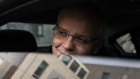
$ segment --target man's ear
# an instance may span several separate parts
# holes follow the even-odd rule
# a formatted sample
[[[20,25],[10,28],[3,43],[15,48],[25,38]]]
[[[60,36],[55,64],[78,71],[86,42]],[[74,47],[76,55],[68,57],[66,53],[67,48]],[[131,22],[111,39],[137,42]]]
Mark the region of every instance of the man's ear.
[[[100,39],[96,41],[95,49],[94,53],[95,52],[96,55],[98,52],[102,47],[104,45],[105,39],[101,38],[103,39]]]

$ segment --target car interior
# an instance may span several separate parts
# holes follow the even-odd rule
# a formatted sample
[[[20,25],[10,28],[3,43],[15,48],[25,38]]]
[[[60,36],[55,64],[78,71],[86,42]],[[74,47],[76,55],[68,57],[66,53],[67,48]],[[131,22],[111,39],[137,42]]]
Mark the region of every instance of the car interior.
[[[105,46],[110,49],[109,54],[107,55],[111,56],[111,54],[117,57],[140,58],[139,57],[139,42],[138,44],[139,36],[138,30],[139,22],[139,1],[137,0],[132,0],[134,1],[128,0],[123,0],[125,1],[117,0],[112,1],[110,0],[88,0],[91,1],[96,7],[100,8],[103,13],[105,17],[104,21],[105,23],[106,30],[105,37],[106,41],[105,42]],[[81,2],[86,0],[77,0],[73,1],[69,0],[69,1],[62,0],[58,1],[54,0],[25,0],[21,1],[13,0],[5,0],[0,3],[1,4],[0,9],[1,7],[0,14],[0,25],[2,25],[6,24],[10,22],[32,23],[39,24],[56,24],[58,14],[60,9],[66,6]],[[133,45],[134,42],[133,48],[132,50],[136,49],[135,50],[136,53],[129,51],[129,53],[125,51],[126,48],[124,49],[119,45],[116,39],[126,34],[129,33],[133,37],[129,40],[131,40]],[[45,47],[38,47],[39,50],[45,50]],[[106,55],[108,54],[103,54]],[[132,31],[133,29],[133,33]]]
[[[57,22],[58,14],[61,8],[81,2],[91,1],[90,2],[94,5],[99,8],[104,15],[104,23],[105,31],[104,38],[105,36],[105,41],[104,46],[107,47],[103,49],[99,55],[97,55],[97,59],[96,58],[96,56],[89,56],[89,58],[95,58],[94,60],[97,60],[99,56],[99,64],[104,62],[100,62],[100,57],[108,57],[102,60],[104,60],[108,61],[112,60],[112,64],[116,59],[114,58],[124,59],[132,59],[136,60],[137,66],[140,66],[138,63],[140,58],[140,31],[139,33],[140,27],[139,29],[140,23],[140,0],[1,0],[0,3],[0,52],[10,52],[27,53],[31,52],[40,53],[47,53],[46,48],[52,44],[52,40],[53,36],[52,29],[56,24]],[[88,57],[86,56],[84,57],[86,58],[81,60],[86,63],[85,59]],[[131,62],[130,64],[134,61],[126,61],[128,62],[123,61],[123,63]],[[88,62],[93,63],[95,63],[91,61],[93,60],[89,61]],[[37,31],[32,33],[30,31]],[[32,27],[36,27],[33,30]],[[18,29],[20,28],[24,29],[24,30]],[[120,78],[123,79],[128,79],[126,78]],[[37,41],[42,41],[41,43]],[[25,29],[29,29],[27,30],[25,31]],[[102,79],[106,79],[108,78],[104,78]],[[46,36],[44,35],[47,34]]]
[[[36,41],[34,37],[30,32],[21,30],[1,30],[0,33],[1,38],[0,41],[0,51],[4,52],[5,51],[20,51],[18,52],[23,51],[28,52],[37,51],[37,46]]]

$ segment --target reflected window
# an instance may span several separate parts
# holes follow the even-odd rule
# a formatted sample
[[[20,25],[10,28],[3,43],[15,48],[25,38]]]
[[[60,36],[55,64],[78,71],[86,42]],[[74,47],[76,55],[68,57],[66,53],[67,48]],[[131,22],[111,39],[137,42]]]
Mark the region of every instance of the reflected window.
[[[70,68],[73,72],[76,72],[80,65],[74,60],[71,65]]]
[[[34,78],[38,79],[44,71],[48,65],[45,61],[42,61],[42,62],[39,66],[38,68],[33,75]]]
[[[102,76],[102,79],[108,79],[109,77],[109,73],[105,72],[104,72]]]
[[[130,33],[128,33],[120,37],[116,40],[117,42],[123,50],[127,53],[136,53],[136,50],[134,45],[132,41],[131,42],[131,37]]]
[[[123,75],[121,79],[128,79],[128,75],[124,74],[126,75]]]
[[[39,25],[38,28],[38,36],[44,36],[43,29],[43,25]]]
[[[44,28],[43,24],[28,24],[29,26],[28,27],[30,26],[30,30],[29,27],[28,30],[37,38],[39,38],[44,37],[43,26]]]
[[[73,57],[65,55],[61,58],[61,62],[62,60],[64,64],[68,65],[72,58]]]
[[[82,68],[81,68],[78,74],[78,76],[81,78],[79,79],[84,79],[85,76],[87,72]]]

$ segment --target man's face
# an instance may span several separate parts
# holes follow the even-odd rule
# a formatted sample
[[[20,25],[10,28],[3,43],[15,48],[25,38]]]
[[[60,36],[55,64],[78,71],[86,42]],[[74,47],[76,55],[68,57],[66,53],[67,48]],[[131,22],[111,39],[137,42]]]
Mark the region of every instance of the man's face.
[[[90,53],[95,54],[97,50],[96,49],[97,46],[95,45],[96,43],[96,41],[92,41],[92,43],[90,40],[95,38],[95,37],[97,30],[96,28],[95,30],[93,23],[91,24],[85,17],[84,19],[79,17],[69,17],[65,16],[61,18],[58,23],[57,28],[57,32],[55,36],[54,36],[52,48],[52,52],[55,54],[62,54],[67,55],[74,54],[81,55],[88,54]]]

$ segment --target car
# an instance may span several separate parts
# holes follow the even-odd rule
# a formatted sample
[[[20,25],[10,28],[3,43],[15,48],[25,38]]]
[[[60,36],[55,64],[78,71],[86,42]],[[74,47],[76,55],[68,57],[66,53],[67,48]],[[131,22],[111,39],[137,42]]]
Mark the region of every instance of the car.
[[[76,78],[71,71],[67,70],[72,76],[64,76],[64,72],[66,71],[60,72],[55,69],[49,72],[57,75],[52,75],[44,76],[40,74],[48,71],[44,71],[45,68],[49,68],[49,64],[45,62],[49,59],[43,59],[46,61],[42,61],[38,58],[40,63],[36,61],[34,57],[38,55],[43,53],[43,55],[39,55],[39,57],[43,56],[45,52],[48,55],[48,51],[45,50],[52,44],[53,34],[53,28],[56,26],[58,14],[60,9],[66,6],[80,2],[85,1],[91,1],[96,7],[100,8],[105,17],[104,21],[105,31],[105,42],[104,46],[106,47],[104,52],[98,56],[75,56],[81,60],[76,59],[76,58],[64,56],[68,61],[66,66],[71,69],[73,64],[76,64],[76,68],[80,70],[74,71],[74,74],[78,75],[78,78],[85,79],[111,79],[115,76],[115,79],[130,79],[128,78],[138,79],[139,77],[138,73],[140,72],[139,68],[140,50],[139,51],[140,46],[139,39],[140,39],[139,35],[140,7],[140,1],[138,0],[100,0],[62,0],[19,0],[2,0],[0,3],[0,45],[0,57],[5,60],[0,60],[6,63],[4,67],[2,71],[8,74],[4,74],[0,75],[0,78],[6,79],[15,78],[19,79],[19,75],[13,75],[19,73],[18,67],[21,68],[25,66],[27,68],[23,68],[24,72],[29,72],[29,74],[23,74],[25,73],[20,74],[20,78],[27,79],[32,77],[36,79],[38,78],[43,79],[47,76],[47,79],[60,79],[67,79]],[[58,56],[54,57],[54,56],[47,55],[46,57],[51,58],[58,59],[64,62],[64,64],[58,61],[60,65],[66,69],[65,65],[63,65],[67,62],[63,60],[63,56]],[[115,73],[120,74],[117,76],[113,75],[111,73]],[[37,66],[33,65],[31,62],[36,62]],[[30,74],[30,77],[27,78],[25,77]],[[51,68],[55,64],[51,64]],[[94,71],[99,73],[97,75]],[[29,53],[35,53],[33,54],[27,54]],[[84,73],[84,76],[80,75]],[[12,65],[7,63],[12,63]],[[103,70],[98,70],[101,68]],[[16,63],[12,61],[18,62]],[[35,67],[34,69],[31,67]],[[27,69],[31,69],[30,71]],[[29,62],[31,63],[25,63]],[[22,64],[27,64],[25,65]]]

